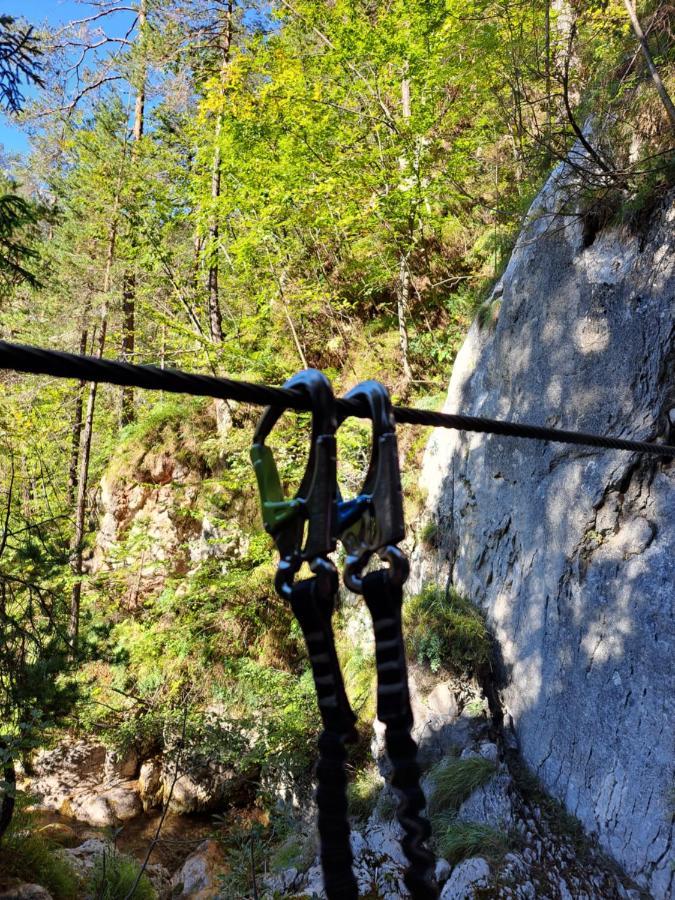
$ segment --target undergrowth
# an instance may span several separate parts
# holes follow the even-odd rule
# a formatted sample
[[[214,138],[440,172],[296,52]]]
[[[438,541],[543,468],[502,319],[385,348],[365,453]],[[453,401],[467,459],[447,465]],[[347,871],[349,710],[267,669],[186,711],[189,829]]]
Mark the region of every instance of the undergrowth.
[[[383,780],[375,766],[357,772],[353,780],[349,785],[348,790],[349,812],[352,817],[360,822],[365,822],[371,815],[378,803],[379,797],[383,787]]]
[[[443,669],[461,674],[476,674],[489,663],[491,652],[490,640],[484,619],[473,604],[453,590],[447,593],[436,585],[426,584],[419,594],[409,599],[404,608],[404,619],[412,656],[421,664],[427,664],[433,673]]]
[[[432,769],[430,776],[433,786],[429,807],[431,814],[441,812],[456,812],[464,801],[477,789],[490,780],[496,772],[496,768],[493,762],[482,757],[468,757],[470,758],[443,760]]]
[[[120,855],[111,850],[97,857],[93,870],[87,882],[87,894],[99,900],[126,900],[135,884],[141,866],[136,861]],[[133,891],[133,900],[156,900],[157,894],[148,877],[144,873]]]
[[[479,856],[491,862],[498,862],[509,851],[511,844],[509,836],[503,832],[486,825],[470,822],[463,822],[447,817],[437,817],[434,821],[434,829],[438,853],[453,865],[472,857]]]
[[[35,816],[28,811],[28,799],[19,793],[14,814],[11,823],[0,844],[0,877],[13,877],[29,883],[37,883],[46,888],[55,900],[72,900],[77,894],[78,880],[71,866],[56,851],[60,848],[37,830]]]

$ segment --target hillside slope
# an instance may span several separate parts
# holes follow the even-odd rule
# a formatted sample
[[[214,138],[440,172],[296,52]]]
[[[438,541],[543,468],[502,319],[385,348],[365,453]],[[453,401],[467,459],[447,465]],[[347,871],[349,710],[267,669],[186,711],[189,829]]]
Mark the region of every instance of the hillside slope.
[[[427,512],[437,526],[436,549],[419,548],[412,582],[449,582],[484,609],[497,640],[505,721],[512,724],[523,755],[545,784],[589,830],[597,832],[602,846],[658,898],[672,897],[672,792],[674,697],[672,604],[675,581],[675,466],[641,459],[629,454],[437,430],[426,449],[423,484],[429,490]],[[675,314],[674,197],[663,198],[637,225],[598,229],[594,211],[564,219],[555,214],[571,185],[571,172],[563,165],[555,171],[535,202],[483,324],[474,323],[455,364],[445,409],[645,439],[666,438],[674,406]]]

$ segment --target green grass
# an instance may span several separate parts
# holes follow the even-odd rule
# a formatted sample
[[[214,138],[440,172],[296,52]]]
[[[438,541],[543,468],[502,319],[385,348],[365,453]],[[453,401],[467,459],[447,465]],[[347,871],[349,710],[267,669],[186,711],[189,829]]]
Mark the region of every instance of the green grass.
[[[491,655],[490,639],[483,617],[471,602],[454,591],[448,593],[434,585],[425,585],[421,593],[409,599],[404,608],[404,619],[412,656],[421,664],[426,664],[434,672],[444,669],[461,674],[476,674],[489,663]]]
[[[78,880],[71,866],[57,853],[58,847],[36,831],[34,817],[26,811],[26,799],[19,797],[17,801],[17,809],[8,830],[3,837],[0,847],[0,876],[12,877],[31,883],[38,883],[47,889],[55,900],[70,900],[77,896]]]
[[[366,821],[375,809],[383,786],[383,781],[376,768],[372,767],[365,770],[359,771],[348,787],[349,814],[359,821]]]
[[[302,871],[310,867],[314,859],[316,850],[311,836],[301,832],[293,832],[281,843],[271,855],[269,863],[271,871],[280,872],[290,868],[295,868]]]
[[[491,779],[496,771],[495,765],[489,760],[479,757],[469,757],[471,758],[444,760],[435,767],[430,774],[433,785],[429,806],[431,813],[455,813],[461,805],[473,792]]]
[[[428,548],[435,548],[438,543],[438,538],[439,532],[438,523],[432,519],[426,523],[421,529],[419,535],[420,540],[423,545]]]
[[[510,848],[510,843],[508,835],[486,825],[470,822],[462,822],[451,819],[434,820],[436,836],[436,843],[439,854],[453,865],[472,857],[479,856],[494,862],[499,861]]]
[[[137,862],[111,851],[105,853],[98,858],[88,881],[87,888],[88,893],[100,900],[125,900],[135,883],[140,867]],[[155,900],[157,895],[149,879],[143,874],[133,894],[134,900]]]

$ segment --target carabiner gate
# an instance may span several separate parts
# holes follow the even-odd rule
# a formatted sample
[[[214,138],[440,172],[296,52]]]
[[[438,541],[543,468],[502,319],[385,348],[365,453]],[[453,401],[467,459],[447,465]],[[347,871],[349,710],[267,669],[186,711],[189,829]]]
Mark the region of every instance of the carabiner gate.
[[[250,454],[258,483],[264,527],[276,543],[280,556],[275,585],[279,594],[287,598],[295,576],[303,561],[308,561],[314,573],[333,578],[334,566],[326,557],[336,547],[337,519],[336,471],[336,446],[335,435],[337,424],[333,391],[328,379],[318,370],[308,369],[295,374],[283,387],[301,391],[309,395],[312,411],[312,431],[309,460],[301,483],[294,498],[285,498],[273,453],[265,441],[283,412],[281,407],[268,407],[264,412],[255,431]]]
[[[367,402],[372,422],[372,451],[368,470],[358,497],[338,503],[338,528],[339,536],[347,552],[344,574],[345,586],[357,593],[362,593],[362,572],[372,555],[376,553],[390,564],[390,576],[394,582],[402,584],[408,576],[409,566],[406,558],[396,546],[403,538],[405,533],[402,492],[397,442],[391,401],[386,387],[377,381],[369,380],[358,385],[346,395],[345,399]]]

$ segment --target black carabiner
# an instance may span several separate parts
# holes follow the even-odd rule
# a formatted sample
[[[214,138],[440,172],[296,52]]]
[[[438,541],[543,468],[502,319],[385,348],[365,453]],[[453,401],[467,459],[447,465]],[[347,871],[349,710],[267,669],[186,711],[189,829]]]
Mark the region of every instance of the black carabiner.
[[[275,582],[277,592],[288,599],[293,580],[303,561],[307,561],[317,574],[323,569],[327,577],[330,570],[323,564],[327,555],[335,549],[337,525],[336,446],[335,434],[337,425],[333,390],[328,380],[319,370],[307,369],[298,373],[286,382],[284,387],[302,391],[309,396],[312,407],[312,432],[309,457],[303,478],[294,498],[285,499],[273,454],[265,442],[284,410],[278,407],[269,407],[264,411],[254,434],[251,456],[258,483],[264,527],[275,541],[280,555],[280,561]]]
[[[431,836],[430,823],[424,815],[425,798],[420,786],[420,773],[417,761],[417,746],[411,735],[413,719],[409,693],[402,625],[403,585],[409,573],[409,562],[397,545],[403,539],[405,531],[401,483],[395,425],[388,390],[378,382],[368,380],[350,391],[345,398],[364,401],[368,404],[372,419],[372,451],[368,471],[359,497],[338,504],[338,523],[340,538],[347,552],[344,574],[345,584],[355,592],[363,595],[373,620],[377,673],[377,718],[386,725],[385,744],[392,768],[391,784],[399,797],[397,816],[404,832],[401,845],[410,864],[404,875],[404,882],[414,900],[437,900],[439,890],[435,878],[435,858],[425,843]],[[386,567],[362,576],[364,568],[375,553],[390,564]]]
[[[348,701],[336,652],[332,623],[339,584],[337,570],[327,555],[335,549],[337,536],[336,421],[334,396],[329,380],[317,370],[305,370],[290,379],[284,386],[304,391],[310,397],[312,410],[312,437],[307,467],[295,497],[285,498],[273,455],[265,441],[283,411],[278,408],[266,408],[255,431],[251,454],[260,492],[263,520],[266,529],[274,539],[280,555],[275,582],[277,593],[288,601],[302,629],[311,665],[324,730],[319,739],[319,757],[316,770],[318,819],[324,887],[329,900],[357,900],[359,890],[353,873],[347,801],[346,744],[356,740],[356,718]],[[296,582],[295,577],[303,562],[308,563],[314,576]]]
[[[341,540],[347,552],[344,578],[345,586],[357,593],[362,593],[361,573],[374,552],[390,562],[390,577],[402,585],[410,572],[407,560],[396,546],[405,536],[403,501],[395,424],[390,397],[386,387],[377,381],[369,380],[358,385],[346,395],[345,399],[363,401],[368,405],[372,422],[372,450],[368,470],[359,495],[356,499],[340,502],[338,506],[338,527]]]

